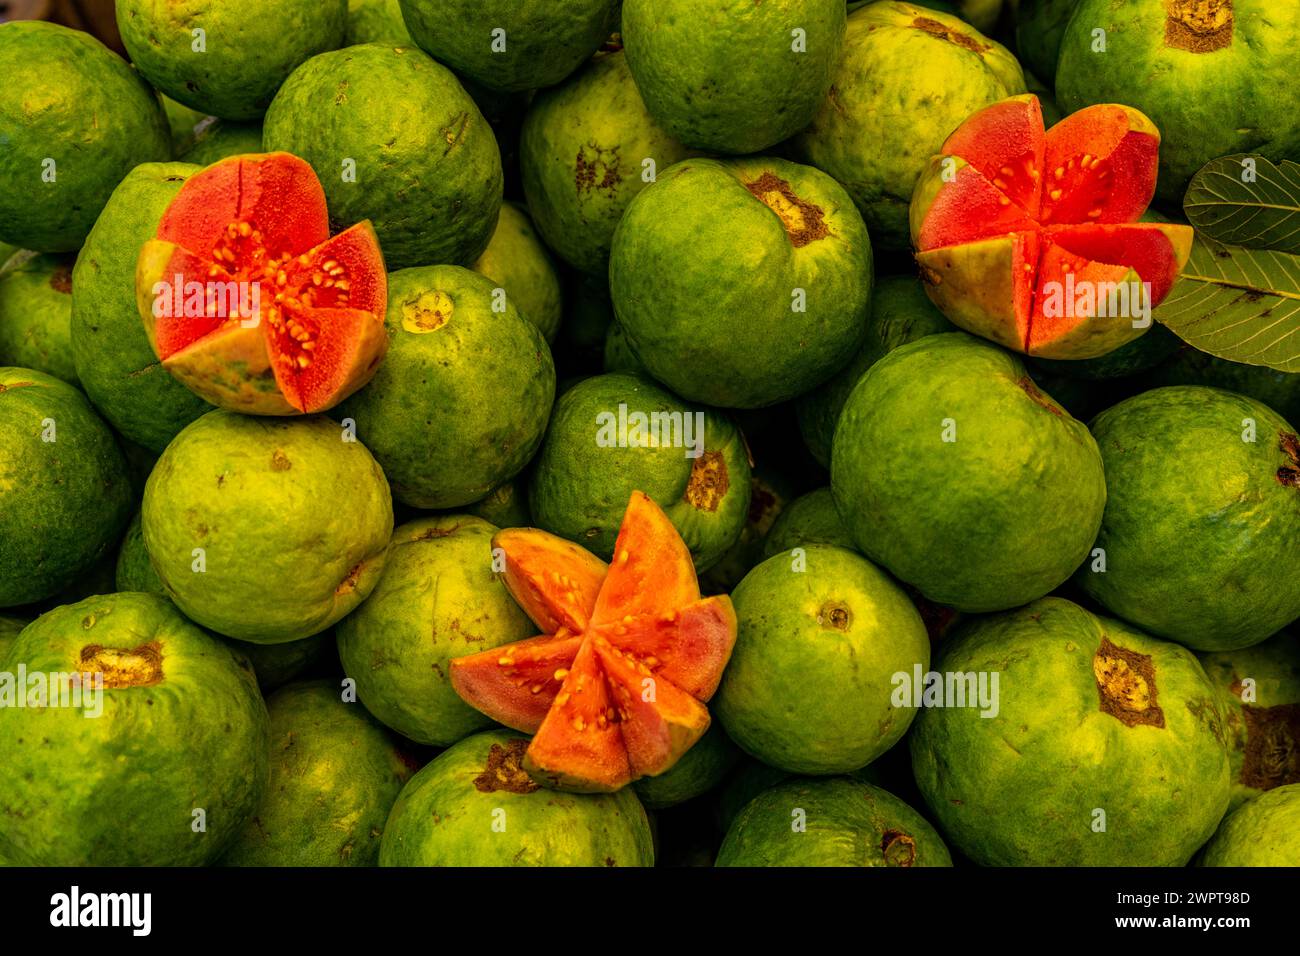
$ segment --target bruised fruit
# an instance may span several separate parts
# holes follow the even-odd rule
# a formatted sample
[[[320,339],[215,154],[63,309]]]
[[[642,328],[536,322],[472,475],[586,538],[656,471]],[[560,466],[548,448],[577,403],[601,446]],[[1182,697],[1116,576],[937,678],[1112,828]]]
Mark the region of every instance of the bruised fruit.
[[[1300,783],[1276,788],[1250,801],[1226,817],[1211,840],[1207,843],[1198,862],[1201,867],[1300,867]]]
[[[1110,104],[1087,107],[1045,131],[1038,97],[1026,95],[1003,100],[974,114],[952,133],[915,185],[910,214],[912,243],[929,296],[954,324],[1012,349],[1045,358],[1084,359],[1103,355],[1141,336],[1151,325],[1151,311],[1167,296],[1190,253],[1193,233],[1189,226],[1160,222],[1136,223],[1155,191],[1160,133],[1145,115],[1132,107]]]
[[[611,564],[602,577],[600,561],[569,542],[535,529],[506,530],[492,541],[504,556],[506,586],[545,635],[452,661],[452,685],[463,698],[491,718],[534,736],[523,763],[533,777],[558,790],[614,791],[638,778],[666,772],[704,733],[710,724],[705,702],[716,690],[735,639],[735,616],[727,596],[702,599],[688,549],[663,511],[646,494],[632,493]]]
[[[382,320],[387,306],[387,281],[383,258],[370,223],[364,221],[331,238],[324,193],[310,166],[290,153],[273,153],[231,157],[190,176],[162,215],[156,234],[141,250],[136,277],[138,303],[151,344],[166,368],[190,389],[214,405],[249,414],[286,415],[328,409],[360,388],[373,376],[388,346]]]
[[[14,257],[0,267],[0,365],[34,368],[74,385],[78,384],[71,341],[72,283],[73,258],[25,253]]]

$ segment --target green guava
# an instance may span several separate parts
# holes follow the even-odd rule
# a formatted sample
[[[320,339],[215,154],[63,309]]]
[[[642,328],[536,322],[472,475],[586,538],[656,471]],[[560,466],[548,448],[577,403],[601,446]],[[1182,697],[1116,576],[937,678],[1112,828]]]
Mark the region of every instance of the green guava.
[[[1198,655],[1207,675],[1220,691],[1231,756],[1233,786],[1230,810],[1263,792],[1278,786],[1300,783],[1300,639],[1293,633],[1283,632],[1247,649]]]
[[[1248,365],[1219,358],[1183,345],[1171,359],[1144,376],[1144,383],[1151,387],[1177,385],[1197,385],[1218,388],[1248,396],[1272,408],[1290,423],[1300,421],[1300,373],[1289,373],[1262,366]]]
[[[405,786],[394,805],[384,831],[379,860],[381,866],[545,866],[653,866],[654,858],[650,828],[645,812],[631,787],[609,794],[579,794],[543,789],[521,766],[529,739],[512,732],[497,730],[476,734],[449,748],[420,770]]]
[[[958,18],[903,2],[880,2],[865,6],[849,15],[844,50],[830,93],[809,126],[791,141],[794,158],[820,168],[838,180],[858,204],[877,249],[909,250],[908,212],[915,182],[951,132],[977,110],[1026,90],[1022,70],[1011,53]]]
[[[895,796],[878,787],[849,778],[839,777],[823,780],[794,780],[766,789],[745,806],[728,829],[714,865],[721,867],[895,867],[952,866],[951,857],[941,837],[919,813]]]
[[[729,419],[717,412],[684,403],[647,380],[624,374],[605,374],[582,380],[558,397],[531,475],[528,495],[534,518],[540,528],[574,541],[606,560],[611,558],[620,523],[633,490],[643,491],[664,509],[690,550],[698,573],[715,564],[739,538],[747,516],[751,490],[751,472],[742,435]]]
[[[764,543],[768,533],[790,497],[791,484],[787,476],[769,467],[752,469],[750,500],[745,523],[737,540],[721,559],[699,578],[699,582],[704,594],[729,594],[749,571],[764,559]]]
[[[254,812],[267,784],[268,717],[247,663],[180,615],[168,601],[155,595],[126,593],[90,598],[49,611],[26,628],[10,650],[7,664],[26,668],[27,688],[16,688],[24,703],[0,707],[0,749],[5,755],[5,773],[0,776],[0,860],[30,866],[193,866],[214,861]],[[99,674],[100,688],[82,685],[79,674]],[[43,706],[33,695],[33,675],[39,675]]]
[[[0,76],[5,77],[0,99],[0,240],[22,248],[44,252],[74,252],[79,249],[118,182],[136,165],[171,158],[169,129],[158,97],[127,63],[88,33],[33,19],[0,23]]]
[[[491,127],[452,73],[417,49],[379,44],[365,44],[315,56],[297,68],[281,88],[266,114],[263,132],[264,150],[291,152],[312,164],[325,190],[331,218],[343,224],[371,219],[390,270],[424,265],[473,262],[486,249],[494,231],[504,191],[501,159]]]
[[[945,679],[925,682],[925,704],[910,737],[913,768],[918,786],[947,839],[978,864],[1000,866],[1182,866],[1214,830],[1228,805],[1230,782],[1225,730],[1216,690],[1191,652],[1087,611],[1064,599],[1046,598],[1017,610],[975,620],[944,642],[934,670]]]
[[[657,776],[644,777],[635,782],[632,787],[645,807],[653,810],[675,806],[714,790],[742,758],[741,752],[716,723],[667,771]]]
[[[166,596],[166,589],[152,566],[143,536],[141,514],[138,510],[131,519],[121,540],[115,566],[115,585],[117,591],[131,591],[151,593]]]
[[[520,136],[520,168],[524,194],[539,232],[560,257],[581,272],[604,277],[615,229],[632,198],[654,180],[657,173],[688,157],[692,152],[674,139],[648,114],[621,49],[601,53],[563,84],[539,92],[527,111]]]
[[[145,488],[142,519],[145,544],[154,567],[173,601],[192,620],[223,635],[263,644],[285,643],[319,633],[351,611],[367,597],[379,579],[393,525],[392,505],[387,481],[369,451],[344,428],[321,416],[287,419],[243,416],[220,410],[205,415],[182,431],[161,456]]]
[[[71,334],[72,288],[72,258],[29,253],[11,258],[0,271],[0,366],[13,366],[36,369],[74,385],[78,384],[72,350]]]
[[[1096,103],[1122,103],[1144,112],[1161,132],[1157,198],[1170,205],[1180,205],[1191,176],[1211,159],[1231,154],[1255,154],[1277,161],[1300,156],[1300,87],[1294,81],[1296,47],[1300,42],[1300,7],[1267,0],[1134,0],[1119,5],[1110,0],[1079,0],[1062,38],[1055,81],[1059,104],[1069,113]]]
[[[921,282],[914,275],[879,277],[874,285],[864,341],[847,365],[820,386],[797,399],[795,403],[800,432],[814,458],[824,466],[829,466],[834,431],[844,404],[857,382],[869,367],[886,354],[899,346],[926,336],[957,330],[930,301]]]
[[[1211,840],[1206,845],[1198,862],[1201,867],[1300,867],[1300,783],[1277,788],[1249,801],[1226,817]]]
[[[821,487],[801,496],[788,503],[776,519],[764,541],[763,550],[766,559],[786,552],[793,548],[824,544],[853,550],[857,549],[840,516],[829,487]]]
[[[384,570],[370,598],[336,626],[339,652],[345,673],[355,682],[359,700],[379,721],[416,742],[446,747],[494,722],[461,699],[450,684],[450,660],[536,635],[536,628],[512,598],[495,570],[491,538],[498,528],[481,519],[462,515],[424,518],[401,525],[394,532]]]
[[[1019,0],[1015,15],[1015,34],[1017,55],[1023,66],[1049,84],[1054,84],[1061,42],[1068,22],[1079,0]]]
[[[841,0],[773,0],[763,4],[690,0],[624,0],[621,31],[629,65],[649,111],[673,136],[692,147],[726,153],[756,153],[780,143],[807,125],[824,101],[831,86],[845,40],[846,6]]]
[[[180,163],[147,163],[129,172],[113,193],[86,240],[73,270],[71,335],[74,361],[79,382],[96,408],[122,436],[154,452],[160,452],[178,431],[212,407],[171,376],[155,355],[141,321],[136,298],[135,272],[141,246],[156,234],[159,219],[186,179],[200,168]]]
[[[122,42],[137,68],[154,87],[184,105],[224,119],[243,121],[261,118],[281,85],[296,67],[314,55],[338,48],[344,41],[347,24],[347,0],[261,0],[257,3],[160,3],[153,0],[117,0],[116,19]]]
[[[649,373],[633,352],[621,327],[616,320],[609,324],[606,335],[603,354],[603,371],[608,373],[621,372],[649,377]]]
[[[193,144],[195,127],[209,117],[201,111],[192,109],[172,99],[164,94],[158,93],[170,131],[173,157],[179,156]]]
[[[869,369],[847,399],[834,436],[831,471],[831,490],[845,526],[864,554],[935,602],[966,611],[992,611],[1015,607],[1042,596],[1066,581],[1088,554],[1100,523],[1107,492],[1100,454],[1090,432],[1033,383],[1020,359],[998,347],[961,332],[928,336],[890,352]]]
[[[237,155],[262,152],[262,125],[258,123],[237,123],[212,117],[204,120],[194,127],[192,143],[176,155],[179,160],[200,166],[208,166],[222,159]]]
[[[1106,473],[1107,501],[1092,560],[1079,569],[1076,579],[1085,592],[1111,612],[1156,635],[1204,652],[1233,650],[1261,642],[1300,616],[1300,584],[1288,566],[1300,543],[1300,440],[1291,426],[1268,407],[1243,395],[1197,386],[1174,386],[1143,392],[1101,413],[1090,425],[1099,446]]]
[[[503,203],[494,233],[487,248],[469,268],[502,286],[522,316],[537,326],[549,343],[555,340],[563,312],[562,294],[558,273],[545,246],[537,236],[527,212],[513,203]]]
[[[452,508],[478,501],[499,484],[513,477],[529,462],[541,441],[554,396],[555,370],[545,338],[487,278],[458,266],[429,266],[390,273],[386,322],[389,339],[387,356],[370,383],[339,407],[339,417],[355,419],[357,433],[383,467],[397,499],[418,508]]]
[[[225,866],[375,866],[378,861],[380,840],[391,806],[414,769],[392,737],[359,704],[343,702],[338,685],[332,681],[312,681],[286,686],[268,698],[270,753],[270,781],[253,817],[246,823],[220,861]]]
[[[522,479],[515,479],[503,483],[495,488],[486,496],[478,501],[463,508],[463,513],[478,517],[500,528],[527,527],[532,524],[531,512],[528,504],[526,484]]]
[[[397,46],[413,46],[414,42],[405,24],[399,0],[348,0],[348,16],[347,31],[344,47],[367,43],[385,43]]]
[[[872,256],[866,228],[844,189],[820,171],[776,158],[687,160],[672,167],[632,200],[615,233],[610,259],[610,290],[617,318],[635,355],[659,381],[689,400],[728,407],[755,408],[774,404],[812,389],[839,370],[862,343],[872,286]]]
[[[618,3],[613,0],[566,0],[562,3],[541,3],[512,0],[400,0],[404,23],[417,44],[434,58],[489,89],[500,91],[525,91],[551,86],[564,79],[589,57],[618,26]]]
[[[96,415],[79,390],[59,379],[31,369],[0,367],[0,499],[0,608],[40,601],[68,587],[111,551],[131,517],[132,495],[125,461],[109,428]]]

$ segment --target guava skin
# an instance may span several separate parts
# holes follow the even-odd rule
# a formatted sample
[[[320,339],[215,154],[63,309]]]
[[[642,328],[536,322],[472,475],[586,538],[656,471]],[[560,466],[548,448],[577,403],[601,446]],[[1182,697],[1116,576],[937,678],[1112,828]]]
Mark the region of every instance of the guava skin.
[[[609,373],[578,382],[558,397],[530,478],[529,500],[537,526],[575,542],[609,561],[630,493],[640,489],[662,507],[691,551],[697,572],[703,573],[724,556],[740,535],[747,516],[751,490],[751,473],[743,438],[733,423],[720,413],[686,404],[642,377]],[[681,415],[682,431],[673,426],[667,444],[653,443],[630,424],[626,437],[616,434],[620,406],[626,406],[627,413]],[[692,459],[681,438],[688,415],[694,441],[702,436],[696,429],[696,413],[703,413],[702,454]],[[607,414],[614,423],[607,428],[600,423]],[[648,444],[633,445],[644,436]]]
[[[715,789],[742,758],[742,754],[717,724],[713,724],[704,735],[668,770],[658,776],[644,777],[634,782],[632,787],[645,807],[652,810],[675,806]]]
[[[1061,41],[1071,15],[1080,0],[1020,0],[1015,16],[1016,53],[1024,68],[1049,85],[1054,83]]]
[[[520,314],[540,329],[548,344],[554,341],[563,313],[562,293],[558,273],[545,246],[538,237],[526,211],[512,203],[504,203],[491,240],[487,248],[469,268],[503,287]]]
[[[343,702],[339,685],[332,680],[295,683],[276,692],[265,702],[269,713],[270,771],[267,789],[255,812],[220,861],[225,866],[376,866],[382,833],[391,806],[414,771],[390,734],[358,704]]]
[[[521,479],[513,479],[495,488],[484,498],[462,509],[464,513],[478,517],[500,528],[527,527],[532,525],[531,513],[527,499],[527,490],[525,482]]]
[[[869,4],[849,15],[844,50],[831,91],[809,126],[791,141],[793,158],[823,170],[841,183],[858,205],[877,249],[909,250],[908,212],[915,182],[951,132],[976,110],[1026,90],[1022,70],[1009,51],[955,17],[900,1]]]
[[[491,539],[497,528],[482,519],[461,515],[419,519],[399,526],[394,533],[384,571],[369,600],[336,626],[339,652],[345,673],[355,681],[359,700],[383,724],[419,743],[445,747],[493,724],[492,720],[465,703],[451,687],[449,663],[454,658],[534,636],[537,631],[494,572]]]
[[[6,656],[16,641],[18,636],[29,621],[6,615],[0,615],[0,666],[4,665]]]
[[[336,49],[343,43],[347,26],[347,0],[259,0],[258,4],[214,3],[204,0],[120,0],[116,4],[116,20],[121,39],[137,68],[153,86],[182,104],[223,119],[246,121],[260,118],[287,77],[300,64],[316,54]],[[195,51],[195,29],[204,31],[205,50]]]
[[[79,249],[118,182],[137,164],[170,159],[170,132],[158,97],[127,63],[87,33],[40,21],[21,20],[0,24],[0,75],[6,79],[0,100],[0,240],[25,249],[47,252],[74,252]]]
[[[212,407],[179,382],[162,366],[149,342],[136,301],[136,268],[141,246],[156,234],[161,216],[187,178],[200,167],[180,163],[146,163],[130,171],[116,188],[82,248],[73,271],[71,332],[74,363],[80,384],[98,411],[125,437],[157,454],[184,427]]]
[[[103,673],[102,715],[88,720],[95,706],[0,707],[0,749],[5,753],[6,773],[0,776],[0,859],[17,866],[199,866],[215,860],[256,809],[268,777],[268,717],[248,663],[182,617],[170,603],[159,596],[128,592],[91,598],[50,611],[27,627],[10,650],[7,665],[24,664],[27,673]]]
[[[396,46],[412,46],[414,43],[404,22],[399,0],[348,0],[348,15],[347,34],[343,46],[351,46],[366,43],[386,43]]]
[[[164,94],[158,94],[170,132],[173,157],[178,156],[193,144],[195,127],[202,121],[208,118],[206,114],[177,102]]]
[[[200,122],[194,129],[193,142],[177,155],[179,160],[201,166],[207,166],[232,156],[262,152],[262,125],[258,123],[238,123],[212,118]]]
[[[656,182],[633,198],[615,233],[610,260],[610,290],[615,312],[633,352],[655,378],[686,399],[733,408],[767,407],[807,391],[837,372],[862,343],[872,288],[872,256],[866,228],[844,189],[820,171],[776,158],[686,161],[662,172]]]
[[[943,674],[998,674],[997,714],[987,717],[980,706],[924,706],[910,736],[913,768],[918,786],[948,842],[982,866],[1183,866],[1212,833],[1228,805],[1230,767],[1218,694],[1193,654],[1180,646],[1151,637],[1059,598],[1045,598],[1020,609],[976,620],[945,640],[934,670]]]
[[[292,152],[312,165],[324,186],[332,221],[345,226],[366,219],[372,220],[389,270],[432,264],[473,262],[488,247],[504,194],[501,160],[493,130],[452,73],[417,49],[380,44],[365,44],[318,55],[298,67],[280,89],[267,112],[263,130],[264,150]]]
[[[115,567],[115,586],[118,591],[127,591],[151,593],[166,596],[166,588],[153,568],[144,541],[141,514],[138,510],[132,518],[122,538]]]
[[[736,644],[713,704],[714,713],[730,737],[747,753],[766,763],[794,773],[818,775],[842,774],[865,766],[902,738],[916,713],[912,706],[896,707],[891,699],[893,674],[929,668],[930,645],[922,619],[904,592],[883,572],[854,552],[828,545],[808,545],[802,557],[788,552],[769,558],[751,571],[732,593],[739,626]]]
[[[621,31],[630,68],[650,112],[674,137],[693,147],[721,153],[756,153],[781,142],[807,125],[827,95],[839,61],[845,33],[846,7],[840,0],[775,0],[760,5],[744,0],[624,0]],[[798,40],[792,33],[797,29],[804,31]]]
[[[525,91],[551,86],[561,81],[588,58],[618,26],[617,4],[611,0],[565,0],[559,3],[530,3],[517,0],[401,0],[402,16],[413,39],[429,55],[489,89],[499,91]],[[499,38],[504,48],[494,45]]]
[[[1207,867],[1300,867],[1300,783],[1274,789],[1248,802],[1227,816],[1204,850],[1197,864]]]
[[[649,378],[650,374],[632,351],[620,326],[615,321],[608,324],[602,358],[604,371],[608,373],[619,372],[639,375]]]
[[[72,353],[71,332],[71,316],[72,258],[28,253],[12,258],[0,268],[0,366],[34,368],[74,385],[78,385]]]
[[[669,135],[650,115],[638,92],[622,50],[599,54],[565,83],[537,93],[525,117],[520,137],[520,169],[524,194],[539,232],[560,257],[582,273],[605,277],[615,228],[633,197],[647,186],[645,160],[652,161],[655,176],[693,153]]]
[[[1198,3],[1141,0],[1120,4],[1107,0],[1080,0],[1061,40],[1056,77],[1057,100],[1067,113],[1095,103],[1123,103],[1143,111],[1161,132],[1157,200],[1178,206],[1193,174],[1213,158],[1233,154],[1254,154],[1278,161],[1300,154],[1300,89],[1294,81],[1295,51],[1300,42],[1300,11],[1292,5],[1280,5],[1269,0],[1214,0]],[[1096,29],[1105,29],[1105,52],[1093,52]]]
[[[501,482],[511,479],[529,462],[541,441],[554,397],[555,371],[542,331],[521,316],[506,294],[502,311],[496,283],[459,266],[431,266],[390,273],[386,325],[389,338],[388,354],[371,382],[339,407],[340,420],[354,418],[358,435],[380,462],[398,500],[418,508],[454,508],[480,500]]]
[[[1300,544],[1300,442],[1291,426],[1268,407],[1242,395],[1196,386],[1175,386],[1143,392],[1101,413],[1090,425],[1104,460],[1108,498],[1095,548],[1104,552],[1104,573],[1093,559],[1077,570],[1076,582],[1107,610],[1154,634],[1201,651],[1233,650],[1259,643],[1300,616],[1300,586],[1289,565]],[[1247,438],[1248,421],[1254,425],[1253,441]]]
[[[362,443],[345,439],[345,429],[321,415],[287,420],[248,417],[218,410],[205,415],[182,431],[161,456],[145,487],[142,514],[144,541],[154,567],[173,601],[190,619],[220,634],[257,643],[273,644],[299,640],[324,630],[362,603],[379,579],[393,525],[391,497],[383,472]],[[347,508],[336,507],[331,498],[346,495]]]
[[[1272,408],[1289,422],[1300,421],[1300,373],[1289,373],[1262,366],[1247,365],[1218,358],[1185,345],[1168,361],[1150,371],[1142,380],[1147,387],[1178,385],[1197,385],[1218,388],[1248,396]]]
[[[58,379],[31,369],[0,367],[0,504],[0,609],[48,599],[74,583],[113,548],[131,516],[132,494],[126,463],[110,429],[99,419],[79,390]]]
[[[714,865],[721,867],[895,867],[952,866],[951,857],[940,835],[918,812],[882,788],[848,778],[839,777],[823,780],[794,780],[766,789],[745,806],[728,829]],[[795,811],[803,811],[806,829],[796,831],[791,824]]]
[[[964,333],[930,335],[888,353],[867,371],[847,400],[834,435],[831,470],[831,491],[848,531],[864,554],[935,602],[964,611],[987,612],[1019,606],[1044,595],[1066,581],[1088,554],[1099,527],[1107,493],[1100,454],[1089,430],[1033,384],[1020,360],[1001,348]]]
[[[795,548],[815,544],[833,545],[851,550],[857,549],[839,514],[830,487],[821,487],[801,496],[788,503],[776,519],[764,541],[764,557],[769,558]]]
[[[497,730],[476,734],[449,748],[420,770],[402,790],[388,819],[380,851],[380,866],[653,866],[654,860],[651,832],[645,811],[630,787],[611,794],[579,794],[543,789],[520,766],[529,739],[509,731]]]

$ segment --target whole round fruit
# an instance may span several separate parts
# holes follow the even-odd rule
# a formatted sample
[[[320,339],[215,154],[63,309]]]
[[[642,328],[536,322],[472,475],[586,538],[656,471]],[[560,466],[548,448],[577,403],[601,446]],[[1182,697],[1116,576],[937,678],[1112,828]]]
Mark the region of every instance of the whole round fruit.
[[[1067,24],[1079,0],[1020,0],[1015,15],[1016,52],[1024,67],[1042,81],[1050,85],[1054,83],[1061,42]]]
[[[9,652],[9,663],[46,678],[46,704],[0,707],[0,748],[5,753],[6,773],[0,776],[0,861],[27,866],[194,866],[214,861],[255,811],[268,779],[268,717],[248,664],[181,616],[169,601],[155,595],[124,593],[95,597],[48,612],[27,627]],[[98,675],[98,686],[77,676]]]
[[[122,538],[115,567],[115,586],[118,591],[146,592],[166,596],[166,590],[152,565],[144,542],[141,515],[138,510],[132,518]]]
[[[7,367],[0,369],[0,483],[0,608],[35,602],[54,595],[74,582],[109,552],[130,520],[132,495],[126,463],[110,430],[95,414],[79,390],[58,379],[35,370]]]
[[[934,688],[937,706],[923,708],[910,737],[914,774],[923,796],[948,840],[978,864],[998,866],[1183,866],[1213,831],[1229,802],[1229,761],[1216,691],[1192,653],[1177,645],[1153,638],[1059,598],[1046,598],[1015,611],[979,619],[944,641],[935,671],[950,678]]]
[[[1089,554],[1107,497],[1101,457],[1090,432],[1033,383],[1019,360],[1002,349],[960,332],[928,336],[890,352],[869,369],[847,399],[832,444],[831,489],[846,527],[862,552],[935,602],[967,611],[992,611],[1014,607],[1043,596],[1064,582]]]
[[[808,545],[803,559],[780,553],[754,568],[732,593],[739,627],[736,645],[714,702],[716,715],[731,738],[745,751],[766,763],[795,773],[824,775],[843,773],[865,766],[900,740],[917,713],[911,699],[897,700],[895,675],[928,670],[930,647],[924,623],[906,594],[883,572],[854,552],[828,545]]]
[[[487,248],[469,268],[503,287],[520,314],[539,328],[549,344],[554,340],[560,324],[563,308],[559,276],[545,246],[537,236],[527,212],[513,203],[504,203],[491,240]]]
[[[0,366],[32,367],[76,386],[77,380],[71,342],[72,280],[72,258],[59,256],[28,254],[12,258],[0,268]]]
[[[382,472],[365,447],[328,418],[265,419],[214,410],[183,430],[161,456],[145,487],[142,522],[146,548],[169,595],[190,619],[221,634],[258,643],[284,643],[319,633],[351,611],[371,593],[382,571],[393,520],[390,492]]]
[[[410,46],[414,44],[405,24],[399,0],[348,0],[348,20],[346,40],[343,46],[350,46],[373,42],[386,43],[395,46]]]
[[[1285,372],[1264,366],[1249,365],[1219,358],[1184,345],[1166,362],[1154,369],[1140,380],[1148,387],[1176,385],[1198,385],[1222,389],[1250,397],[1272,408],[1289,422],[1300,421],[1300,373]]]
[[[1090,426],[1100,448],[1106,475],[1107,501],[1092,560],[1079,569],[1076,580],[1089,595],[1113,613],[1154,634],[1205,651],[1231,650],[1259,643],[1300,616],[1300,585],[1286,564],[1300,543],[1300,441],[1291,425],[1266,406],[1242,395],[1196,386],[1175,386],[1147,391],[1102,412]]]
[[[673,136],[690,146],[724,153],[755,153],[790,137],[809,123],[830,90],[844,41],[846,8],[839,0],[777,0],[762,4],[721,0],[624,0],[621,30],[629,65],[650,112]]]
[[[89,34],[42,21],[20,20],[0,24],[0,73],[5,79],[0,103],[0,240],[22,248],[46,252],[73,252],[79,249],[119,181],[138,164],[171,158],[170,131],[157,96],[127,63]]]
[[[1293,784],[1272,790],[1249,801],[1226,817],[1212,839],[1207,843],[1199,860],[1199,865],[1210,867],[1300,867],[1300,784]]]
[[[617,318],[634,353],[654,377],[685,398],[726,407],[752,408],[771,405],[807,391],[835,373],[862,343],[872,284],[872,256],[866,228],[844,189],[820,171],[774,158],[686,161],[671,167],[630,203],[615,233],[610,260],[610,290]]]
[[[668,770],[656,776],[642,778],[634,782],[633,788],[645,807],[652,809],[672,807],[702,795],[716,788],[731,770],[742,758],[742,754],[716,723]]]
[[[829,487],[822,487],[807,493],[788,503],[776,519],[764,541],[763,553],[767,559],[796,547],[805,547],[811,544],[827,544],[853,550],[857,547],[850,536],[840,515]]]
[[[448,749],[420,770],[403,788],[388,819],[380,851],[380,866],[652,866],[654,861],[650,828],[644,810],[630,787],[611,794],[572,794],[541,788],[521,766],[528,739],[510,731],[489,731],[469,737]]]

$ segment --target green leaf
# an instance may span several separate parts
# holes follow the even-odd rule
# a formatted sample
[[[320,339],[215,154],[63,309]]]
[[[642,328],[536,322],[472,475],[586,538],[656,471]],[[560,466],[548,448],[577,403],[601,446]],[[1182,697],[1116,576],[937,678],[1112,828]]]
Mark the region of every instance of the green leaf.
[[[1184,199],[1184,210],[1189,220],[1199,233],[1220,242],[1257,249],[1273,249],[1289,253],[1300,253],[1300,165],[1286,160],[1277,165],[1260,156],[1237,154],[1213,160],[1195,174]],[[1248,172],[1253,172],[1252,181],[1242,181]]]

